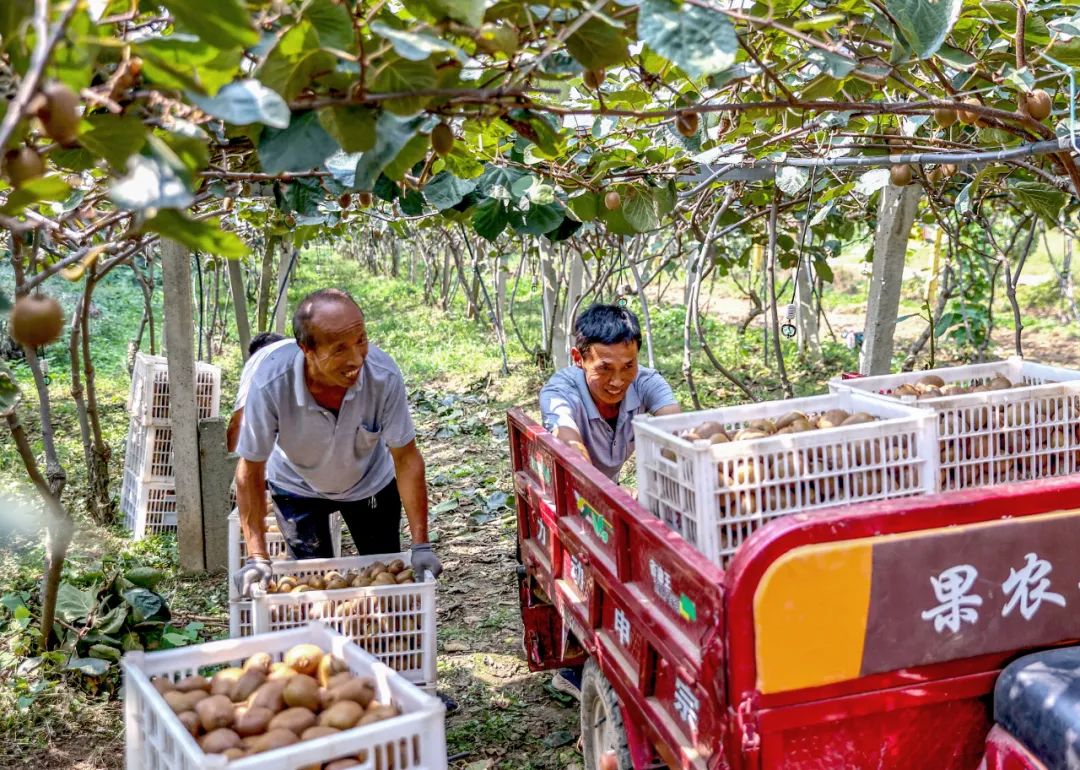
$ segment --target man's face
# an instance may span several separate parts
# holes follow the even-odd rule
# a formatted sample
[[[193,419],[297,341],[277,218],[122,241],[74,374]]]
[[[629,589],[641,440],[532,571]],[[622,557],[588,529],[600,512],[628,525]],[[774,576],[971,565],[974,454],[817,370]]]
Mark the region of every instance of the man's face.
[[[348,302],[324,302],[316,309],[311,321],[311,330],[314,341],[313,347],[303,349],[311,376],[319,385],[348,388],[356,383],[367,354],[369,345],[363,315],[356,306]]]
[[[627,390],[638,374],[638,346],[635,340],[611,345],[593,344],[584,355],[577,348],[571,349],[571,357],[574,364],[584,370],[589,391],[596,402],[611,406],[621,404]]]

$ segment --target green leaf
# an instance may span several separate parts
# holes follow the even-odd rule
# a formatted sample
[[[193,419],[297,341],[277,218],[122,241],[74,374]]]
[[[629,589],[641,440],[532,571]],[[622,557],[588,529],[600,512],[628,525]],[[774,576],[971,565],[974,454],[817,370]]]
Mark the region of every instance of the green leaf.
[[[494,199],[488,199],[476,207],[473,216],[473,226],[476,232],[490,242],[494,242],[503,231],[509,222],[505,206],[501,201]]]
[[[448,172],[444,171],[436,175],[428,182],[423,191],[423,195],[427,202],[440,211],[453,207],[458,203],[469,193],[476,189],[478,182],[474,180],[462,180]]]
[[[353,189],[370,191],[378,177],[417,133],[425,122],[423,117],[404,119],[388,112],[382,112],[376,122],[376,138],[374,147],[369,151],[364,153],[357,164]]]
[[[20,27],[31,19],[34,4],[32,0],[7,0],[0,4],[0,51],[19,36]]]
[[[577,219],[582,222],[588,222],[596,219],[599,214],[600,200],[599,196],[594,193],[586,191],[567,200],[567,205],[570,210]]]
[[[671,0],[642,0],[638,18],[638,37],[657,53],[663,56],[681,68],[692,78],[721,73],[733,64],[739,47],[734,27],[727,17],[718,12],[686,4],[680,6]]]
[[[61,176],[55,175],[49,175],[25,182],[20,187],[9,194],[7,200],[0,209],[0,213],[7,215],[17,214],[29,206],[42,202],[52,201],[57,202],[65,200],[71,194],[71,189]]]
[[[92,589],[86,590],[79,589],[66,582],[62,582],[58,589],[55,612],[57,619],[67,623],[73,623],[85,620],[92,610],[96,602],[96,591]]]
[[[136,45],[135,51],[143,60],[143,79],[161,88],[213,93],[231,81],[238,72],[242,54],[240,49],[220,50],[202,41],[178,34],[165,38],[152,38]]]
[[[873,169],[862,174],[857,181],[854,189],[858,193],[865,196],[869,196],[888,185],[890,181],[890,174],[889,169]]]
[[[468,57],[462,49],[455,45],[435,36],[426,33],[395,29],[382,21],[376,21],[371,24],[371,31],[391,43],[396,53],[403,58],[414,61],[423,61],[435,53],[450,53],[463,63]]]
[[[94,630],[102,634],[114,634],[120,631],[123,627],[128,615],[129,609],[126,605],[121,604],[105,614],[95,618],[93,625]]]
[[[375,110],[366,107],[350,106],[334,106],[319,110],[319,119],[322,125],[344,151],[348,153],[365,152],[371,149],[375,142],[375,129],[377,114]]]
[[[258,34],[251,25],[251,16],[239,0],[214,0],[210,3],[203,0],[161,0],[161,4],[168,9],[176,21],[178,26],[196,33],[201,39],[221,49],[237,47],[246,48],[258,42]]]
[[[140,119],[131,115],[117,115],[102,113],[89,116],[86,120],[90,127],[80,133],[79,141],[82,146],[104,158],[116,170],[125,171],[128,158],[140,152],[146,142],[146,128]]]
[[[76,671],[88,676],[100,677],[106,675],[110,667],[110,662],[99,658],[83,657],[76,657],[69,660],[65,666],[65,670]]]
[[[304,11],[304,18],[310,20],[316,30],[321,47],[335,49],[342,51],[350,51],[355,45],[354,30],[352,20],[348,9],[344,4],[336,3],[331,0],[313,0]]]
[[[936,52],[936,56],[955,69],[962,70],[966,70],[973,69],[978,63],[976,59],[965,51],[943,43]]]
[[[553,242],[558,242],[563,241],[573,236],[584,224],[566,215],[558,228],[545,234],[544,237]]]
[[[161,570],[156,568],[145,566],[140,567],[136,567],[125,572],[124,577],[133,584],[137,586],[153,590],[160,581],[165,578],[165,573]]]
[[[403,214],[407,216],[417,216],[423,213],[424,203],[424,198],[422,194],[414,190],[409,190],[402,198],[399,204]]]
[[[1026,206],[1042,217],[1048,226],[1055,227],[1059,225],[1059,214],[1066,201],[1065,192],[1041,182],[1029,182],[1017,181],[1009,183],[1009,190],[1014,195]]]
[[[654,199],[648,190],[636,187],[622,191],[622,212],[628,224],[637,232],[645,232],[653,230],[659,227],[659,220]]]
[[[94,644],[89,648],[88,653],[89,657],[91,658],[113,662],[120,662],[121,658],[121,651],[115,648],[105,644]]]
[[[157,233],[187,246],[193,250],[237,260],[247,255],[248,249],[242,240],[234,233],[223,230],[220,220],[216,218],[196,221],[188,219],[178,211],[165,209],[160,211],[144,224],[144,229]]]
[[[951,31],[959,15],[962,5],[962,0],[885,0],[885,6],[899,26],[899,30],[910,48],[921,58],[928,58],[938,50]]]
[[[533,205],[525,212],[512,211],[509,217],[511,226],[518,234],[542,235],[555,230],[561,223],[564,217],[561,207],[553,205]]]
[[[428,137],[421,132],[410,139],[398,154],[386,167],[382,172],[392,180],[399,181],[418,163],[424,160],[430,148],[430,142]]]
[[[789,166],[783,166],[776,175],[776,182],[778,187],[786,194],[790,196],[796,195],[805,187],[809,180],[809,172],[804,168]]]
[[[485,195],[492,195],[494,190],[501,187],[508,192],[513,189],[516,182],[527,174],[517,168],[495,166],[489,164],[486,168],[484,173],[478,180],[478,191]]]
[[[378,73],[372,86],[372,93],[408,93],[435,88],[438,84],[438,78],[434,65],[429,61],[412,61],[395,55],[387,57],[388,61]],[[392,98],[382,102],[385,109],[398,115],[409,116],[419,113],[431,100],[430,96]]]
[[[385,175],[380,175],[371,191],[375,197],[388,202],[392,202],[401,196],[400,189],[394,181]]]
[[[312,76],[321,72],[334,70],[336,63],[335,55],[320,49],[317,31],[311,23],[305,20],[288,31],[279,40],[259,69],[259,80],[280,94],[286,101],[291,100],[311,84]]]
[[[169,612],[162,597],[145,588],[137,587],[128,590],[123,593],[123,598],[132,607],[132,619],[137,625],[151,620],[164,620],[168,618]]]
[[[441,15],[461,22],[471,27],[479,27],[483,20],[485,8],[484,0],[429,0],[429,6]]]
[[[7,364],[0,360],[0,416],[5,416],[11,412],[18,404],[20,397],[19,390],[15,378]]]
[[[293,118],[287,129],[268,129],[263,132],[258,145],[258,156],[263,169],[266,173],[273,174],[304,171],[322,167],[325,161],[338,150],[337,144],[321,123],[317,112],[309,111]]]
[[[126,210],[137,211],[166,208],[186,208],[195,200],[181,172],[183,164],[166,146],[162,152],[163,143],[158,139],[153,152],[133,156],[128,159],[126,175],[113,184],[108,197],[118,206]]]
[[[246,125],[256,123],[261,123],[274,128],[283,129],[289,125],[291,115],[288,106],[278,93],[253,79],[232,82],[225,86],[213,97],[201,97],[196,94],[188,94],[192,102],[204,112],[234,125]]]
[[[594,16],[587,21],[566,40],[566,47],[570,54],[587,69],[593,70],[611,67],[624,62],[628,56],[627,42],[621,30],[608,22]]]

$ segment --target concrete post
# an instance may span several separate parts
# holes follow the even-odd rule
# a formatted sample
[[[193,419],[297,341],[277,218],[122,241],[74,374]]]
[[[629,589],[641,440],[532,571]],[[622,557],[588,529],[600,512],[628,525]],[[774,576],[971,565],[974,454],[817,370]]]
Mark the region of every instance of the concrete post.
[[[238,455],[226,453],[226,436],[227,420],[223,418],[202,419],[199,424],[199,455],[201,479],[201,493],[203,524],[205,539],[205,562],[207,570],[227,569],[227,563],[228,517],[230,513],[229,494]]]
[[[547,350],[558,368],[558,348],[562,344],[559,332],[559,324],[556,315],[556,309],[558,297],[558,272],[554,264],[555,250],[555,245],[541,243],[540,248],[541,274],[543,288],[542,295],[542,324],[545,346],[550,339],[551,345]]]
[[[191,252],[179,244],[164,238],[161,244],[163,275],[165,340],[169,374],[170,412],[173,442],[177,515],[177,536],[181,569],[188,573],[205,570],[197,423],[198,419],[195,394],[194,330],[193,294],[191,284]]]
[[[227,265],[230,285],[230,289],[233,302],[238,334],[238,338],[244,362],[248,357],[248,347],[251,337],[251,333],[248,316],[247,300],[240,261],[230,258]]]
[[[287,302],[288,302],[287,291],[295,247],[290,244],[283,242],[280,251],[277,288],[275,293],[276,311],[274,319],[274,331],[279,334],[284,334]]]
[[[820,347],[817,306],[813,293],[813,281],[812,266],[808,258],[799,266],[796,278],[796,294],[798,345],[799,352],[814,357],[820,356]]]
[[[571,257],[566,304],[563,321],[558,328],[559,336],[555,353],[555,362],[556,368],[564,368],[570,365],[569,351],[573,344],[573,327],[576,313],[581,311],[579,300],[582,296],[584,265],[580,254],[574,253]]]
[[[869,291],[860,368],[860,373],[866,375],[889,374],[891,368],[896,322],[898,312],[908,238],[914,221],[922,188],[918,184],[899,187],[890,184],[882,190],[879,203],[871,282]]]

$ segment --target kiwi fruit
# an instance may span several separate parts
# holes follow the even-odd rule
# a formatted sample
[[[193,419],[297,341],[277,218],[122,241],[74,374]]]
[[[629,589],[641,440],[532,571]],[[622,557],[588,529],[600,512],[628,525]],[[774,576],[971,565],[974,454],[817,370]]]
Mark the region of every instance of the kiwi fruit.
[[[211,695],[197,703],[194,710],[198,716],[203,730],[208,733],[218,729],[231,726],[234,720],[234,710],[232,701],[226,695]]]
[[[339,673],[333,674],[328,680],[325,685],[325,689],[332,690],[354,680],[355,678],[351,672],[346,671]]]
[[[370,192],[363,191],[359,192],[357,196],[359,204],[362,208],[366,208],[371,206],[373,202],[373,198]]]
[[[284,728],[272,728],[264,734],[256,737],[252,740],[249,746],[250,753],[260,753],[271,750],[294,744],[300,741],[296,733]]]
[[[211,695],[228,695],[230,696],[237,682],[245,673],[243,669],[239,668],[227,668],[215,673],[211,679]]]
[[[958,115],[955,110],[948,108],[936,108],[933,113],[936,123],[942,128],[948,128],[957,123]]]
[[[297,673],[291,666],[284,662],[276,662],[270,667],[270,672],[267,678],[270,681],[287,679],[293,676]]]
[[[342,730],[352,728],[361,718],[365,712],[365,708],[353,700],[340,700],[332,705],[325,711],[320,714],[318,720],[319,725],[331,727]]]
[[[917,382],[919,384],[924,384],[939,388],[944,387],[945,383],[943,379],[940,376],[929,374],[920,378]]]
[[[373,585],[395,585],[397,581],[394,575],[388,572],[382,572],[374,578]]]
[[[197,703],[209,696],[205,691],[199,690],[188,692],[182,692],[174,690],[166,693],[163,696],[166,702],[175,713],[179,713],[194,710]]]
[[[210,681],[201,675],[192,675],[179,680],[175,684],[175,689],[179,692],[190,692],[194,690],[201,690],[209,692],[211,687]]]
[[[240,747],[241,738],[233,730],[226,728],[221,728],[208,733],[199,739],[199,744],[203,751],[208,754],[219,754],[231,749]]]
[[[601,69],[585,70],[583,77],[584,84],[591,90],[598,90],[603,82],[606,76],[605,70]]]
[[[257,689],[247,702],[250,707],[264,707],[276,713],[284,709],[283,693],[286,682],[285,680],[275,680],[273,681],[268,681]]]
[[[321,575],[311,575],[306,580],[307,586],[313,590],[324,590],[326,587],[326,583]]]
[[[406,584],[415,582],[415,577],[412,569],[408,568],[399,573],[395,577],[396,584]]]
[[[198,714],[194,711],[185,711],[178,714],[178,718],[188,732],[194,737],[198,737],[201,730],[201,722]]]
[[[326,590],[338,590],[350,587],[349,584],[344,578],[339,577],[335,577],[326,582]]]
[[[604,197],[604,202],[605,208],[611,211],[618,210],[621,206],[621,195],[616,191],[613,190],[606,193]]]
[[[979,116],[977,112],[971,112],[961,109],[958,114],[959,121],[963,124],[968,125],[973,125],[978,120]],[[982,106],[980,101],[974,97],[968,97],[963,100],[964,104],[975,106]]]
[[[387,570],[391,573],[396,575],[402,571],[406,568],[404,561],[400,559],[395,559],[388,565]]]
[[[312,710],[302,707],[290,707],[273,716],[268,726],[271,731],[281,728],[286,729],[297,735],[301,733],[306,729],[316,724],[317,718]]]
[[[827,410],[819,419],[818,427],[822,429],[837,427],[841,425],[851,416],[847,411],[840,409]]]
[[[911,184],[913,177],[913,170],[911,166],[907,164],[898,164],[890,167],[890,180],[891,184],[902,187]]]
[[[80,117],[79,110],[79,96],[64,84],[57,82],[53,82],[46,85],[42,90],[45,99],[37,113],[37,117],[41,122],[46,134],[54,141],[66,147],[72,145],[77,141]]]
[[[159,693],[163,695],[175,689],[172,681],[166,677],[159,676],[151,679],[151,683]]]
[[[254,693],[262,687],[266,681],[267,677],[265,672],[260,668],[249,668],[235,682],[229,693],[230,697],[233,702],[241,702],[247,700]]]
[[[431,144],[432,148],[439,157],[444,157],[448,155],[452,152],[455,140],[453,133],[449,125],[443,122],[435,126],[431,133]]]
[[[1036,89],[1028,93],[1021,95],[1019,107],[1021,111],[1038,121],[1042,121],[1049,117],[1052,109],[1052,100],[1049,94],[1043,89]]]
[[[339,197],[338,202],[341,209],[348,209],[351,203],[351,195],[348,193],[344,193]]]
[[[233,727],[235,732],[242,737],[260,735],[266,731],[275,713],[268,708],[257,706],[237,709]]]
[[[284,703],[290,707],[302,707],[313,711],[319,708],[319,682],[312,677],[304,674],[299,674],[287,680],[282,696]]]
[[[285,664],[299,674],[316,675],[319,665],[324,653],[319,647],[313,644],[304,643],[293,646],[285,653],[284,660]]]
[[[317,675],[318,683],[323,687],[328,687],[330,682],[335,676],[342,675],[350,675],[344,661],[334,655],[326,654],[321,658],[318,668]]]
[[[59,338],[63,330],[64,319],[61,306],[55,298],[43,295],[32,294],[17,298],[9,316],[8,333],[12,339],[23,345],[34,348],[49,344]],[[185,680],[180,680],[185,683],[182,688],[179,682],[171,686],[175,689],[186,691],[191,685]]]
[[[31,180],[42,176],[45,172],[45,163],[37,151],[30,147],[25,146],[20,148],[11,150],[4,154],[3,161],[3,172],[12,186],[16,188]]]
[[[696,135],[700,124],[700,120],[697,112],[680,112],[676,117],[675,125],[678,133],[684,137],[689,138]]]
[[[346,700],[355,702],[365,709],[374,701],[375,692],[374,682],[365,678],[355,678],[330,689],[329,699],[331,704]]]
[[[337,734],[342,731],[336,728],[325,726],[320,724],[306,729],[299,738],[304,741],[328,736]]]

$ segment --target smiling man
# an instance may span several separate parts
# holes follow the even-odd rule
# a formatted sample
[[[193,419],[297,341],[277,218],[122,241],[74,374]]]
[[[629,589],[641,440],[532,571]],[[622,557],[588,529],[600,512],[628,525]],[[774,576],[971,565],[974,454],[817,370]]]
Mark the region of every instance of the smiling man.
[[[633,417],[638,414],[666,415],[681,411],[670,386],[657,371],[639,366],[638,360],[642,339],[639,323],[635,315],[625,308],[615,305],[595,304],[578,316],[574,324],[575,344],[571,351],[572,365],[555,373],[541,390],[540,403],[544,426],[558,438],[583,453],[590,462],[616,483],[621,469],[634,450]]]
[[[419,576],[428,570],[436,576],[443,570],[428,541],[428,505],[424,461],[417,447],[402,375],[391,357],[369,342],[362,312],[347,292],[327,288],[309,295],[298,304],[292,321],[296,342],[273,350],[257,367],[247,396],[237,452],[240,456],[236,474],[239,515],[250,558],[233,577],[242,595],[248,595],[253,584],[266,584],[272,574],[265,541],[266,481],[274,499],[278,522],[293,559],[333,557],[329,516],[339,510],[361,555],[400,552],[400,520],[403,505],[412,538],[412,566]]]

